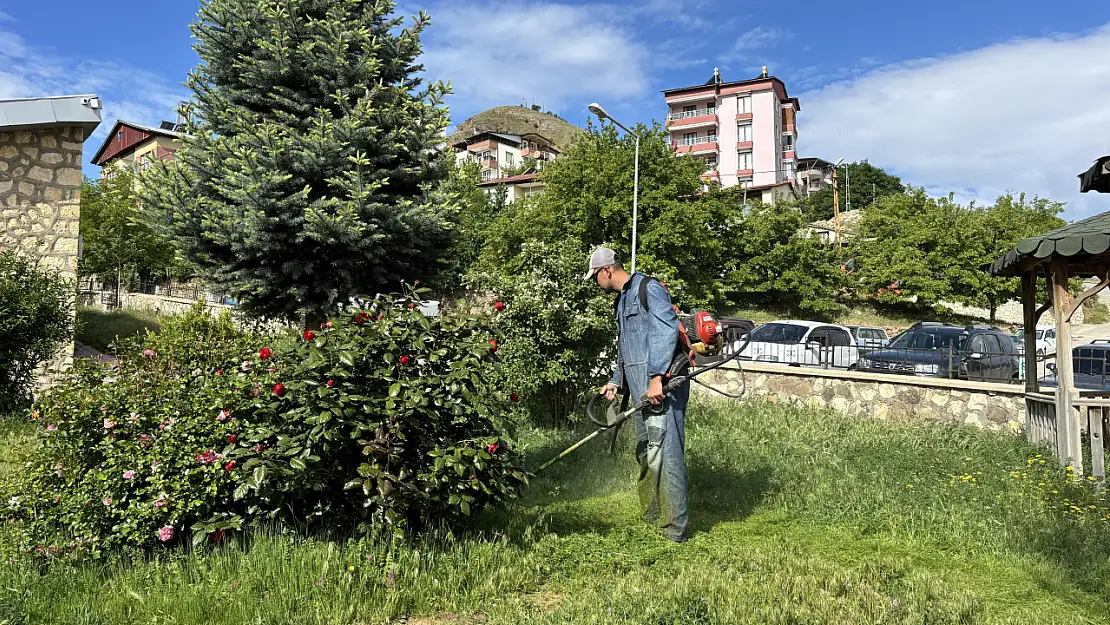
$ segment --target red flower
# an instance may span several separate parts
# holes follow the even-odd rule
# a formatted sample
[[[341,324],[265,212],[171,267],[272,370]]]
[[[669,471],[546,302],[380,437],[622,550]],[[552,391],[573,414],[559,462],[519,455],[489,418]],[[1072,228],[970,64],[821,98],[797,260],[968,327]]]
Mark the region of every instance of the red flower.
[[[403,366],[407,366],[410,362],[410,358],[406,355],[402,355],[399,360],[399,364]]]
[[[262,444],[258,444],[255,448],[256,452],[262,452],[265,448]]]
[[[415,302],[411,302],[408,307],[410,309],[412,309],[416,308],[417,304]]]
[[[278,383],[273,386],[273,393],[279,397],[285,395],[285,388],[283,384]]]
[[[496,340],[491,339],[489,342],[490,348],[490,352],[496,352],[498,348],[498,344]]]
[[[195,456],[195,460],[199,463],[204,464],[210,464],[221,458],[221,456],[213,451],[214,450],[209,449],[202,453]]]
[[[303,334],[303,339],[306,341],[310,341],[314,340],[316,336],[314,332],[310,330],[305,330]]]
[[[261,360],[266,360],[272,356],[272,350],[268,347],[263,347],[259,352],[259,356]]]
[[[510,396],[510,400],[513,402],[518,402],[519,400],[519,396],[515,393],[511,393]]]
[[[499,301],[493,304],[494,309],[498,312],[500,312],[504,311],[506,307],[504,303]]]
[[[354,323],[358,325],[362,325],[366,323],[370,320],[370,315],[365,312],[360,312],[355,315],[353,319]]]
[[[335,382],[333,379],[329,379],[326,384],[327,387],[330,388],[334,387]]]
[[[223,375],[223,371],[222,369],[218,369],[217,371],[217,375]]]
[[[234,434],[229,434],[227,437],[227,441],[230,443],[236,443],[238,439],[236,435]]]
[[[234,470],[236,466],[236,461],[232,460],[231,460],[224,465],[225,470],[230,471]]]
[[[219,542],[223,539],[224,535],[224,531],[221,529],[217,529],[211,536],[212,542]]]
[[[495,454],[498,450],[500,446],[496,443],[491,443],[488,447],[487,445],[486,451],[491,454]]]
[[[333,327],[333,322],[329,321],[324,323],[321,326],[321,328],[329,328]]]

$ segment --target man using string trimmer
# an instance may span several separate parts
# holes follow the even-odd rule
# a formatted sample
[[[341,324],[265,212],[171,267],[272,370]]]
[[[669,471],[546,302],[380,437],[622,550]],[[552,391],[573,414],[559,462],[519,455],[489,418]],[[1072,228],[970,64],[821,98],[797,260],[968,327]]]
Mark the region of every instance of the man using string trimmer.
[[[639,273],[629,274],[618,260],[614,251],[605,247],[598,247],[591,256],[586,279],[593,281],[608,293],[618,294],[615,309],[618,331],[619,362],[614,366],[611,380],[600,392],[611,402],[622,387],[633,401],[646,397],[650,405],[634,416],[637,437],[636,453],[640,468],[639,489],[641,503],[645,506],[644,519],[653,523],[661,520],[664,536],[679,543],[688,539],[688,501],[684,446],[685,441],[684,418],[690,390],[688,381],[664,393],[664,385],[670,373],[679,335],[679,320],[666,287],[657,280]]]

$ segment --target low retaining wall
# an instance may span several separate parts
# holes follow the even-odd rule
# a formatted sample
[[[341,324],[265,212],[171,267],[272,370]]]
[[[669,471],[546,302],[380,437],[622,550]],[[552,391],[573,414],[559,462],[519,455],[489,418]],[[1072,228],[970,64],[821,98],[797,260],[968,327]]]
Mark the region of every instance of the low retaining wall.
[[[827,407],[843,412],[884,420],[928,421],[969,424],[990,430],[1016,432],[1025,425],[1024,385],[1018,385],[916,377],[752,363],[743,363],[743,382],[736,366],[730,363],[715,371],[707,372],[702,380],[708,384],[734,394],[746,386],[745,398],[799,404],[811,407]]]

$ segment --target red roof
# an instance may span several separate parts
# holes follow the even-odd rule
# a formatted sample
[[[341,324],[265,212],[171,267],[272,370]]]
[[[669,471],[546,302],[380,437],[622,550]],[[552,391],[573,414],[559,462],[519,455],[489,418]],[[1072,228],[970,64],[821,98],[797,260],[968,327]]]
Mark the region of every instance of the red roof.
[[[136,123],[119,120],[114,125],[104,141],[91,160],[92,164],[102,166],[114,157],[126,151],[156,135],[166,136],[180,140],[181,133],[169,130],[141,125]]]

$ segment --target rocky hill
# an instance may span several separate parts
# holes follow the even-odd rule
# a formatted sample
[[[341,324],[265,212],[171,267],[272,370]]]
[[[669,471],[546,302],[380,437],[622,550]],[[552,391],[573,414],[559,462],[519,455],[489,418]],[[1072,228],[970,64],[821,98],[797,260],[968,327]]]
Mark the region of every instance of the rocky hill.
[[[537,133],[553,141],[557,149],[564,151],[584,131],[576,126],[546,113],[518,106],[500,106],[479,113],[458,124],[454,133],[447,138],[447,145],[478,132],[499,132],[509,134]]]

